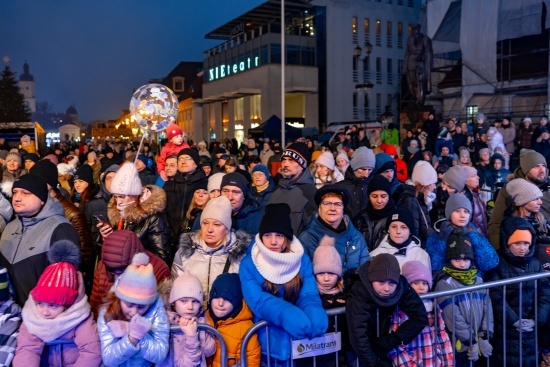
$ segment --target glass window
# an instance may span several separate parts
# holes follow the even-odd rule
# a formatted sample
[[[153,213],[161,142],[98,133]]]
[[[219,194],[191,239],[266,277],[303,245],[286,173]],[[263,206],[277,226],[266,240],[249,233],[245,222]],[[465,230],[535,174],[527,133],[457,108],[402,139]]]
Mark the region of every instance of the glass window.
[[[398,36],[397,43],[397,47],[400,49],[404,48],[403,47],[403,25],[402,23],[398,23],[397,28],[397,38]]]
[[[381,79],[382,70],[381,63],[381,59],[382,58],[378,57],[376,59],[376,84],[381,84]]]
[[[467,106],[466,107],[467,121],[473,121],[473,120],[477,114],[478,112],[478,106],[476,105],[469,105]]]
[[[378,117],[381,113],[381,99],[382,97],[380,93],[377,93],[376,96],[376,114]]]
[[[391,21],[387,21],[387,47],[391,48],[392,46],[392,23]]]
[[[244,98],[242,97],[234,100],[234,121],[244,121]]]
[[[251,112],[250,119],[253,120],[260,120],[260,122],[262,118],[261,111],[261,95],[252,95],[250,98],[250,108],[251,106],[250,114]]]
[[[366,45],[368,42],[370,38],[370,22],[368,18],[365,18],[364,21],[364,44]]]
[[[358,19],[355,15],[353,18],[352,16],[352,41],[354,44],[357,43],[358,37]]]
[[[393,62],[391,58],[388,58],[387,61],[387,84],[392,85],[393,85]]]
[[[381,22],[380,20],[376,20],[376,44],[377,46],[381,46]]]

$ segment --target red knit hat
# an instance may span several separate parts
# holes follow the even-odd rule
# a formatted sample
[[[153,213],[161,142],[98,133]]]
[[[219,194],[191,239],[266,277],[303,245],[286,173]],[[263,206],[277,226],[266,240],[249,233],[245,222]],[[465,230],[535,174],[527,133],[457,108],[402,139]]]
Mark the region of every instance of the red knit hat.
[[[168,125],[166,129],[167,136],[169,141],[174,137],[181,134],[182,136],[183,134],[183,130],[177,125],[173,123],[172,123]]]
[[[37,302],[42,302],[59,305],[67,306],[71,306],[77,298],[78,292],[78,281],[77,270],[73,264],[66,262],[59,262],[50,265],[46,268],[40,277],[36,286],[31,292],[33,299]]]

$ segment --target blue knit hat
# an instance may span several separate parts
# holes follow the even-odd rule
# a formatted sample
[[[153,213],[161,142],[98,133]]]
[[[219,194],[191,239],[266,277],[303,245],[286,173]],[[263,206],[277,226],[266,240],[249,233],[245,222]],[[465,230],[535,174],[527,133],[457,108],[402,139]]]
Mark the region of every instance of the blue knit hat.
[[[270,178],[269,170],[268,170],[267,166],[266,166],[262,164],[258,164],[254,166],[251,172],[251,176],[252,175],[256,172],[261,172],[265,174],[266,178]]]
[[[376,162],[375,166],[373,170],[374,173],[377,174],[381,173],[389,169],[391,169],[395,170],[396,168],[396,164],[394,160],[389,154],[385,153],[379,153],[375,155]]]

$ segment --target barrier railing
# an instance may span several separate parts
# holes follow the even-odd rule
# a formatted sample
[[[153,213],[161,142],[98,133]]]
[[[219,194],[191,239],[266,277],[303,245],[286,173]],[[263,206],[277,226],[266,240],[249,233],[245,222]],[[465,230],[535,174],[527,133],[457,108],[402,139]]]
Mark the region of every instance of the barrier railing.
[[[428,293],[420,296],[421,300],[434,300],[435,331],[437,334],[438,328],[437,315],[441,309],[437,302],[437,298],[446,297],[451,297],[451,304],[454,305],[457,301],[457,297],[467,295],[468,299],[472,299],[472,293],[478,291],[486,291],[489,298],[489,290],[493,288],[502,287],[502,298],[503,308],[502,320],[506,320],[506,313],[507,308],[505,304],[507,300],[506,292],[507,286],[512,285],[519,284],[519,314],[521,319],[523,308],[523,287],[525,282],[534,282],[535,297],[534,302],[534,324],[533,328],[537,352],[535,357],[536,363],[539,367],[538,344],[538,280],[550,277],[550,272],[546,272],[538,274],[529,275],[500,280],[449,290]],[[267,366],[271,367],[271,362],[269,346],[269,323],[265,321],[260,321],[248,330],[243,339],[241,346],[241,356],[246,356],[246,349],[249,341],[261,328],[266,328],[266,343],[269,348],[261,353],[268,355]],[[504,367],[508,364],[506,353],[507,349],[507,328],[506,321],[504,321],[502,338],[503,340],[502,357]],[[337,316],[345,313],[345,307],[338,308],[327,310],[328,317],[335,317],[335,328],[338,332]],[[523,332],[518,331],[519,337],[519,367],[523,367]],[[247,362],[246,358],[241,358],[234,367],[247,367]],[[455,356],[456,336],[453,332],[451,341],[453,348],[453,360],[456,361]],[[281,361],[281,365],[292,366],[296,365],[295,359],[288,361]],[[453,309],[452,315],[453,321],[452,329],[455,330],[456,316]],[[339,362],[338,355],[336,354],[334,366],[339,367]],[[470,366],[479,366],[480,362],[469,361]],[[317,366],[317,358],[313,356],[313,367]],[[491,358],[486,358],[486,365],[491,366]],[[356,358],[354,366],[359,367],[359,362]],[[470,338],[470,345],[473,340],[473,333]],[[491,335],[486,335],[490,343]],[[380,330],[377,330],[377,335],[380,336]],[[469,313],[473,312],[472,306]],[[487,308],[484,312],[490,312]]]

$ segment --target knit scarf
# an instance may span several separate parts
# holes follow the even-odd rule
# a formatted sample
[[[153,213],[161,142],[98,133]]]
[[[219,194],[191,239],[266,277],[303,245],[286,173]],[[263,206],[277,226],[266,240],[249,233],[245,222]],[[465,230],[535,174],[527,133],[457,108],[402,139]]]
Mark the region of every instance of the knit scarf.
[[[370,218],[375,221],[388,217],[391,212],[395,209],[395,203],[393,199],[390,199],[384,208],[380,209],[375,209],[372,205],[369,199],[367,202],[367,208],[366,210],[369,217]]]
[[[328,288],[323,286],[318,283],[317,282],[317,287],[320,294],[329,295],[334,295],[340,293],[341,291],[338,287],[337,285],[333,286],[332,288]]]
[[[300,270],[302,256],[304,255],[304,248],[298,239],[294,236],[290,246],[290,252],[277,252],[269,250],[262,242],[259,233],[255,238],[255,242],[251,250],[252,260],[257,269],[262,276],[271,283],[280,285],[285,284],[292,280]]]
[[[476,279],[477,273],[477,269],[473,266],[467,270],[458,269],[450,267],[444,266],[442,269],[454,279],[466,285],[470,285],[474,284]]]
[[[369,294],[377,305],[381,307],[390,307],[395,305],[400,299],[403,293],[403,287],[400,281],[397,286],[395,292],[390,295],[386,297],[382,297],[378,295],[372,286],[372,283],[368,282],[362,282]]]
[[[320,177],[316,172],[314,178],[314,183],[318,189],[325,185],[331,184],[333,179],[331,176],[328,176]]]

